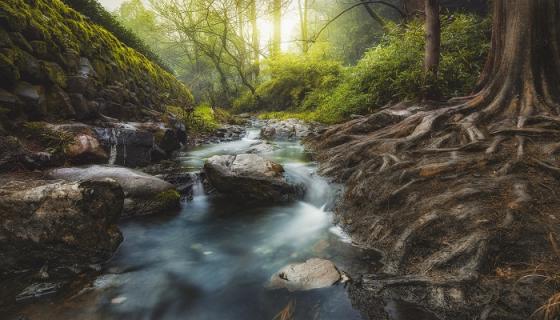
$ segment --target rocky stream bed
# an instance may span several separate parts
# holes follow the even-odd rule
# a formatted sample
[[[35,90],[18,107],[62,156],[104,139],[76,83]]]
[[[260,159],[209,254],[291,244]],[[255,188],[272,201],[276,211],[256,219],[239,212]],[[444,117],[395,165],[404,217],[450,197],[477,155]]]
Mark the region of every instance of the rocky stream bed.
[[[278,123],[253,121],[240,135],[238,127],[220,130],[221,137],[207,138],[215,143],[180,148],[169,160],[142,167],[138,170],[106,164],[59,168],[19,175],[3,175],[6,182],[0,189],[0,208],[6,219],[2,229],[2,279],[0,295],[0,312],[9,319],[272,319],[282,311],[297,319],[437,319],[428,312],[393,298],[382,301],[366,301],[366,311],[360,294],[354,294],[360,275],[375,273],[380,267],[380,253],[353,245],[341,228],[334,225],[331,212],[341,188],[317,175],[317,165],[299,140],[319,129],[296,122]],[[109,145],[109,154],[120,147]]]

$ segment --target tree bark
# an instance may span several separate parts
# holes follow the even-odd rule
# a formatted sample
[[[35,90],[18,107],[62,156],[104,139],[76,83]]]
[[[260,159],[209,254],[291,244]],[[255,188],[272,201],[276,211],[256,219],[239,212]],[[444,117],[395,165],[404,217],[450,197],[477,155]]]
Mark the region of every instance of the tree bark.
[[[282,0],[273,0],[273,37],[271,51],[271,56],[276,56],[281,53],[282,31]]]
[[[440,60],[441,42],[441,26],[439,14],[439,0],[425,0],[425,30],[426,36],[425,55],[424,68],[425,76],[426,94],[425,98],[431,99],[437,97],[437,87],[434,86],[437,81]]]
[[[309,48],[308,25],[308,13],[309,5],[308,0],[298,0],[298,5],[300,20],[301,41],[302,43],[302,50],[304,54],[308,52]]]

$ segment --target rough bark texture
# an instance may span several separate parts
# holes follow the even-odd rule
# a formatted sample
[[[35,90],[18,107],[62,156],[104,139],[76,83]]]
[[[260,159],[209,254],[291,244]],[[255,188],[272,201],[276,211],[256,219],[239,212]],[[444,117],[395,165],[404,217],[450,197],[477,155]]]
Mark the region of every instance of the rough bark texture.
[[[476,95],[455,99],[444,105],[422,105],[400,104],[366,117],[333,127],[311,141],[317,150],[323,173],[346,183],[347,189],[338,211],[340,220],[357,243],[385,251],[383,276],[366,276],[352,292],[357,304],[368,310],[367,299],[396,297],[423,305],[447,319],[527,319],[554,291],[544,277],[526,276],[535,273],[547,275],[546,269],[557,270],[558,257],[555,253],[556,236],[559,232],[560,202],[557,193],[560,175],[559,143],[560,125],[560,2],[553,0],[495,0],[494,5],[494,29],[491,53]]]
[[[437,78],[439,69],[441,45],[441,24],[439,14],[439,0],[425,0],[425,32],[426,36],[425,55],[424,67],[425,77],[425,82],[427,86],[426,98],[435,98],[437,95],[437,88],[431,87],[430,84],[433,84]]]

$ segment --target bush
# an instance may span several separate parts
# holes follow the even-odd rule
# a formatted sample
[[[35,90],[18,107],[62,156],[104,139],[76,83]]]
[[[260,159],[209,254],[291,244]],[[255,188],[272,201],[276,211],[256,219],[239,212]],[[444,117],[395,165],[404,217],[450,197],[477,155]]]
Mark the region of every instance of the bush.
[[[390,32],[386,34],[380,44],[368,51],[356,66],[345,68],[334,62],[318,62],[304,58],[289,56],[270,62],[270,80],[262,84],[257,90],[261,100],[259,105],[249,96],[245,96],[241,101],[259,111],[283,111],[266,113],[261,117],[270,118],[296,118],[331,123],[341,122],[347,119],[353,114],[366,114],[391,102],[419,99],[428,85],[436,85],[444,98],[468,94],[474,87],[484,64],[489,47],[490,21],[474,15],[459,14],[442,17],[442,53],[439,77],[436,83],[424,84],[423,67],[425,38],[422,21],[417,20],[404,25],[389,25]]]
[[[97,24],[103,27],[113,34],[115,37],[128,46],[134,49],[167,71],[173,74],[173,71],[162,61],[160,57],[156,54],[132,31],[124,27],[112,14],[108,12],[95,0],[63,0],[64,3],[87,17]]]
[[[439,76],[436,83],[428,84],[423,82],[424,34],[422,21],[416,20],[404,26],[394,25],[390,26],[390,31],[379,45],[369,50],[356,66],[348,69],[341,84],[322,102],[317,110],[317,120],[331,123],[343,120],[352,114],[365,114],[391,102],[420,98],[427,85],[436,85],[443,97],[466,95],[474,88],[484,63],[489,47],[490,22],[475,15],[460,14],[442,18],[442,52]]]
[[[219,128],[220,124],[241,124],[239,119],[238,119],[225,110],[220,108],[213,108],[207,104],[202,104],[196,107],[192,113],[178,107],[170,106],[167,107],[167,112],[172,114],[176,118],[185,124],[189,131],[193,133],[206,133],[214,131]]]
[[[300,56],[291,54],[286,54],[267,61],[263,74],[268,80],[259,85],[256,90],[257,99],[249,93],[234,101],[234,108],[235,112],[274,111],[279,111],[296,108],[311,109],[317,107],[319,92],[324,92],[336,86],[343,69],[340,63],[315,55]]]

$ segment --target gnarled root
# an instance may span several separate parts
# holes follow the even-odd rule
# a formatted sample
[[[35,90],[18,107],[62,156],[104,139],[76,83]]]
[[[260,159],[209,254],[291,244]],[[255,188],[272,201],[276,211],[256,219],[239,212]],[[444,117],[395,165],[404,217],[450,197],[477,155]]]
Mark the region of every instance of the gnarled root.
[[[385,252],[382,276],[365,276],[356,290],[365,291],[376,297],[398,297],[426,306],[445,318],[470,319],[474,317],[490,319],[506,314],[513,317],[527,318],[545,299],[551,288],[540,282],[523,284],[534,296],[527,298],[515,283],[517,278],[504,276],[503,269],[517,275],[529,265],[547,263],[552,250],[546,239],[549,232],[560,233],[560,200],[553,191],[560,187],[560,160],[557,156],[560,146],[556,141],[560,134],[560,116],[531,116],[541,105],[528,110],[518,101],[509,101],[503,96],[491,103],[482,94],[457,106],[424,107],[412,106],[405,110],[402,105],[384,110],[371,116],[331,128],[328,133],[311,142],[326,173],[348,186],[338,212],[347,220],[360,221],[346,227],[357,243]],[[381,127],[372,125],[376,119],[385,119],[389,126]],[[516,297],[528,302],[505,307]],[[519,112],[510,117],[511,107]],[[499,120],[490,123],[491,117]]]

